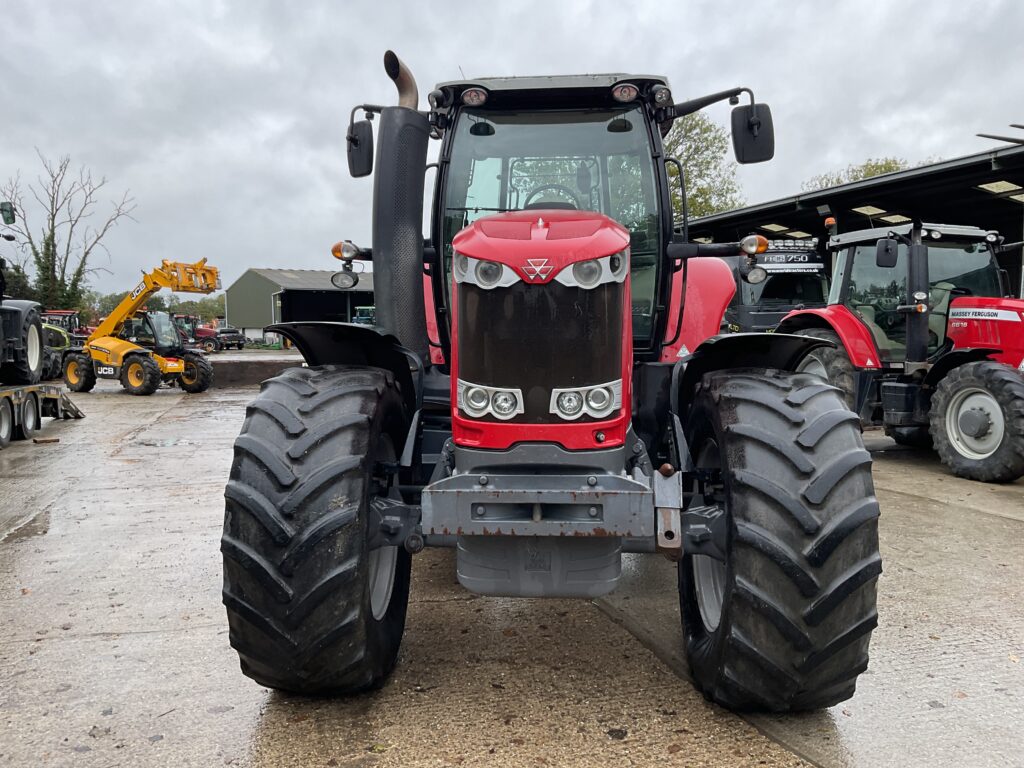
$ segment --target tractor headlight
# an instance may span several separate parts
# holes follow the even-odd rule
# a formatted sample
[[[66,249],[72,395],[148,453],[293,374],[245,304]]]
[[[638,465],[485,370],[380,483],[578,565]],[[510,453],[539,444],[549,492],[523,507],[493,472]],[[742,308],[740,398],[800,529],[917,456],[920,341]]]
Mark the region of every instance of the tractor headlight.
[[[465,408],[468,412],[481,414],[485,412],[490,402],[490,398],[487,390],[481,387],[470,387],[466,389],[464,401]]]
[[[576,391],[565,391],[558,395],[556,399],[556,407],[559,414],[567,418],[574,418],[580,414],[583,408],[584,400],[581,394]]]
[[[745,278],[746,281],[751,284],[758,284],[764,282],[768,276],[766,271],[763,267],[755,266],[746,273]]]
[[[524,412],[524,401],[520,389],[498,388],[474,384],[461,380],[457,380],[457,404],[459,408],[472,418],[480,418],[490,415],[500,420],[507,420]]]
[[[600,279],[602,271],[601,266],[596,259],[575,263],[572,269],[574,278],[581,287],[586,288],[591,288],[597,285]]]
[[[609,383],[577,388],[553,390],[550,403],[550,412],[566,420],[574,420],[584,415],[599,419],[607,417],[621,407],[622,399],[622,383],[620,379]]]
[[[454,259],[454,268],[457,278],[462,279],[469,273],[469,259],[465,255],[456,253]]]
[[[489,261],[481,260],[477,262],[475,270],[475,277],[481,287],[487,288],[496,286],[502,277],[502,269],[501,265]]]
[[[505,390],[499,390],[494,392],[491,398],[491,407],[496,417],[504,419],[510,418],[515,415],[516,409],[518,402],[513,392]]]
[[[586,404],[593,414],[602,414],[607,412],[612,402],[612,394],[609,389],[602,387],[595,387],[588,392],[586,398]]]

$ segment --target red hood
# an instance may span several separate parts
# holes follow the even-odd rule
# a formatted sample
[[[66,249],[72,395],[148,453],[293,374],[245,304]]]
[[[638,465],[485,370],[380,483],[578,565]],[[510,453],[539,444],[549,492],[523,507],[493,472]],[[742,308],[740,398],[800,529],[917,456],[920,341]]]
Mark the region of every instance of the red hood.
[[[499,214],[479,219],[458,233],[453,240],[454,251],[474,258],[489,260],[509,266],[526,282],[538,284],[547,283],[564,268],[578,262],[607,256],[628,249],[629,233],[625,228],[605,215],[590,211],[537,209]],[[524,270],[531,266],[530,275]]]

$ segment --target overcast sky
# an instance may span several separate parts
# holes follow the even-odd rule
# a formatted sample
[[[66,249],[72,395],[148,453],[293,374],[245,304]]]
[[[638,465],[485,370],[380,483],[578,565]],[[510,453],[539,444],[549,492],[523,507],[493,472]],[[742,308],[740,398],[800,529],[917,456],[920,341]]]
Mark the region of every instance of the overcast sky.
[[[104,293],[129,288],[139,273],[164,258],[194,260],[205,256],[221,269],[226,286],[249,267],[334,268],[329,245],[344,237],[369,246],[371,180],[349,178],[344,157],[344,134],[350,108],[360,102],[393,103],[396,94],[381,65],[383,50],[393,48],[414,71],[422,96],[438,81],[466,76],[619,72],[667,74],[678,100],[738,85],[748,86],[774,109],[777,153],[773,162],[741,168],[739,178],[748,204],[797,193],[806,177],[872,156],[895,155],[912,161],[980,152],[994,145],[974,133],[1011,131],[1006,124],[1024,121],[1024,2],[1017,0],[890,2],[752,2],[748,0],[589,2],[385,2],[210,0],[62,2],[3,0],[4,39],[0,48],[0,99],[4,112],[0,180],[18,172],[31,181],[40,169],[34,148],[53,158],[66,154],[110,180],[111,197],[129,188],[138,203],[134,222],[124,221],[106,240],[112,255],[96,261],[112,273],[94,278],[92,287]],[[710,107],[709,115],[725,125],[729,106]]]

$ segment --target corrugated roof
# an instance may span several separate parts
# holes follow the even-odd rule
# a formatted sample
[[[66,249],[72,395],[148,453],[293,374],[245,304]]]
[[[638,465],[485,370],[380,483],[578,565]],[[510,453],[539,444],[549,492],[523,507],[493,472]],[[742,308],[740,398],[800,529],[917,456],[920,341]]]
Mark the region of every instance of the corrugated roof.
[[[331,276],[336,272],[331,270],[270,269],[266,268],[255,268],[250,270],[276,284],[283,290],[298,290],[341,291],[331,283]],[[359,283],[353,288],[348,290],[367,292],[373,290],[373,272],[364,272],[359,274]]]

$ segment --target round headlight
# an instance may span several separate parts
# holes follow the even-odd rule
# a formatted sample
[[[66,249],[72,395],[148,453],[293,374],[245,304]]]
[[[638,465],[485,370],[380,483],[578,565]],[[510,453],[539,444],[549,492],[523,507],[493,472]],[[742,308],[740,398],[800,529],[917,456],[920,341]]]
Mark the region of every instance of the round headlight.
[[[499,264],[488,261],[478,261],[475,271],[476,278],[480,285],[484,287],[490,287],[496,285],[499,281],[502,275],[502,268]]]
[[[623,254],[614,254],[609,259],[609,264],[612,274],[617,278],[621,277],[621,276],[625,270],[625,259]]]
[[[612,394],[606,387],[597,387],[589,391],[586,398],[588,407],[593,411],[597,413],[603,413],[612,404]]]
[[[489,401],[488,391],[480,387],[471,387],[466,390],[464,400],[467,410],[471,410],[475,412],[482,412],[487,408]]]
[[[576,263],[573,267],[573,275],[577,283],[584,288],[590,288],[596,286],[601,276],[601,266],[595,259]]]
[[[518,404],[517,399],[512,392],[504,391],[499,390],[492,395],[491,402],[491,407],[495,414],[500,417],[511,417],[515,412]]]
[[[556,407],[563,415],[570,416],[576,416],[582,411],[583,405],[583,398],[579,392],[573,391],[560,393],[556,401]]]
[[[766,271],[764,268],[757,266],[750,269],[745,278],[748,283],[753,284],[758,284],[764,282],[768,276]]]
[[[934,239],[940,239],[942,235],[940,231],[936,230],[932,230],[929,235]]]
[[[459,278],[464,278],[468,272],[469,268],[469,261],[468,257],[462,254],[455,254],[454,267],[456,274]]]

